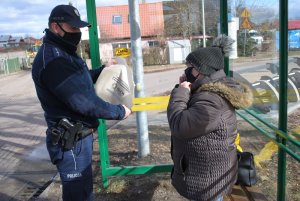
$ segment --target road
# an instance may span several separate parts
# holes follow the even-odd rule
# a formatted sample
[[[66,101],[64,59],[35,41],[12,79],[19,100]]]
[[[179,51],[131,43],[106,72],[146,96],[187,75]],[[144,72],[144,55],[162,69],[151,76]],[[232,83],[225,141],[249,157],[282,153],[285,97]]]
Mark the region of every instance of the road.
[[[153,73],[148,73],[144,75],[145,95],[146,97],[151,96],[161,94],[167,91],[169,91],[178,83],[179,77],[184,71],[184,68],[178,68],[180,69],[175,69],[168,71],[159,72]]]
[[[145,95],[145,96],[149,96],[161,94],[167,91],[169,91],[177,84],[179,80],[179,76],[183,74],[184,72],[184,67],[181,68],[167,71],[155,73],[148,73],[144,75]],[[254,82],[255,81],[259,78],[257,74],[258,71],[261,75],[270,75],[270,71],[266,69],[266,61],[254,61],[256,62],[238,63],[233,63],[231,64],[232,68],[232,70],[239,73],[244,76],[245,79],[249,80]]]
[[[45,136],[44,132],[46,128],[42,109],[37,99],[33,83],[31,77],[31,71],[21,71],[10,75],[0,76],[0,144],[0,201],[13,200],[26,200],[35,196],[39,189],[46,187],[47,183],[56,175],[56,170],[49,160],[45,145]],[[178,78],[183,72],[184,68],[167,71],[154,73],[148,73],[144,75],[145,91],[145,96],[151,96],[161,94],[172,89],[174,85],[178,82]],[[260,69],[265,62],[257,63],[240,64],[234,65],[237,71],[249,72],[254,69]],[[107,122],[111,125],[115,122]]]

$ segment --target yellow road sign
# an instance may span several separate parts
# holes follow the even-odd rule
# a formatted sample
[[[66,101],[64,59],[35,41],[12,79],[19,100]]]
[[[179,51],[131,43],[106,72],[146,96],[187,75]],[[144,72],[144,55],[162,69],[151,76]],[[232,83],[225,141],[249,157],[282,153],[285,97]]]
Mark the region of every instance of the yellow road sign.
[[[242,23],[241,26],[243,29],[251,29],[251,24],[248,18],[245,18]]]
[[[116,53],[115,51],[116,56],[118,56],[125,57],[130,56],[131,53],[129,49],[127,48],[116,48]]]
[[[249,10],[248,9],[244,9],[241,14],[241,17],[247,18],[251,16],[251,14]]]

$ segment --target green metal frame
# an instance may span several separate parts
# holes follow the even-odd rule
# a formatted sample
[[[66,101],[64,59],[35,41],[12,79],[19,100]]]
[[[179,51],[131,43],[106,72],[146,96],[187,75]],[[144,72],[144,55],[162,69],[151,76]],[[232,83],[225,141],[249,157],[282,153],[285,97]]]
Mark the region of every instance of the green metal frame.
[[[224,34],[228,35],[228,1],[226,0],[220,0],[220,29],[222,34]],[[224,62],[224,70],[227,76],[228,74],[229,76],[229,58],[227,57],[225,57]]]
[[[264,135],[269,138],[277,144],[279,148],[278,160],[277,197],[278,201],[285,201],[286,179],[286,153],[293,157],[296,161],[300,162],[300,156],[287,146],[287,142],[292,143],[296,148],[300,150],[300,143],[291,137],[287,132],[287,101],[288,65],[288,27],[288,0],[280,0],[280,17],[280,56],[280,67],[279,84],[280,88],[279,99],[279,119],[278,128],[259,117],[259,115],[253,111],[249,110],[243,110],[237,111],[238,115],[240,116]],[[166,172],[170,172],[172,168],[172,164],[158,165],[132,166],[112,167],[110,165],[108,146],[108,141],[105,122],[104,120],[100,120],[100,126],[98,130],[101,163],[100,164],[102,173],[102,183],[105,188],[109,186],[108,177],[113,176],[133,175]],[[89,31],[92,62],[93,69],[100,66],[99,41],[98,40],[96,14],[95,0],[86,0],[88,20],[92,26]],[[228,4],[227,0],[220,0],[220,21],[221,33],[228,34],[228,21],[227,8]],[[229,59],[225,59],[225,71],[228,76],[229,74]],[[261,125],[262,122],[265,126],[265,127]]]
[[[280,0],[280,4],[279,6],[280,10],[279,14],[280,24],[280,44],[279,61],[280,65],[279,66],[279,87],[280,85],[279,94],[279,130],[283,131],[286,135],[287,131],[287,108],[288,102],[287,97],[288,69],[288,0]],[[277,189],[277,201],[284,201],[286,196],[286,151],[280,145],[278,155],[278,166]],[[280,143],[286,147],[286,139],[278,135],[277,136],[277,142]]]
[[[172,164],[158,165],[132,166],[112,167],[111,168],[110,163],[108,147],[108,141],[106,129],[106,125],[105,120],[99,119],[100,126],[98,128],[99,147],[100,157],[100,163],[102,175],[102,181],[104,188],[107,188],[109,184],[108,177],[111,176],[134,175],[153,173],[166,172],[170,172],[172,168]],[[92,61],[92,69],[97,68],[101,65],[100,60],[99,43],[98,39],[97,26],[96,11],[95,0],[86,0],[87,12],[88,18],[88,22],[92,25],[89,30],[90,46],[90,50]]]

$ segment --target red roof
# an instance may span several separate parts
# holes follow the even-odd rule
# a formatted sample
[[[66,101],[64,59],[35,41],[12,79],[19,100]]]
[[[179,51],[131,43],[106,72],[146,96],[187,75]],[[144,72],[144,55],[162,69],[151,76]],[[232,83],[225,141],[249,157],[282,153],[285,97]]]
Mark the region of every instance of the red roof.
[[[289,21],[288,24],[288,29],[291,30],[296,29],[300,29],[300,20],[292,20],[294,21]]]
[[[119,38],[117,39],[126,38],[130,38],[129,8],[128,5],[120,5],[118,6],[100,6],[96,7],[97,23],[99,25],[100,33],[102,38]],[[164,33],[164,26],[163,5],[161,1],[156,3],[147,3],[139,4],[140,21],[141,37],[150,37],[158,35]],[[113,23],[113,19],[117,16],[121,18],[121,23]]]
[[[291,30],[300,29],[300,20],[289,20],[288,23],[288,30]],[[275,24],[276,27],[279,28],[279,21],[276,21]]]

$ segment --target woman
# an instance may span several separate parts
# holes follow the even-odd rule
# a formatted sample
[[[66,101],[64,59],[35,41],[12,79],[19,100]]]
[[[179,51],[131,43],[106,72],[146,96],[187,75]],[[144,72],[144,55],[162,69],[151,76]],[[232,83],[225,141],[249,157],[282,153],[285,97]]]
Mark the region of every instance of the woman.
[[[248,87],[226,76],[224,72],[224,56],[227,56],[231,49],[231,46],[234,41],[225,35],[220,35],[214,42],[212,47],[198,49],[188,55],[186,59],[187,68],[184,75],[180,77],[180,85],[172,90],[167,112],[169,124],[172,136],[172,142],[171,151],[174,167],[171,176],[173,185],[181,195],[191,200],[204,201],[222,200],[224,195],[229,194],[237,178],[237,158],[236,147],[234,142],[237,134],[237,123],[235,110],[240,108],[249,107],[252,103],[252,93]]]

